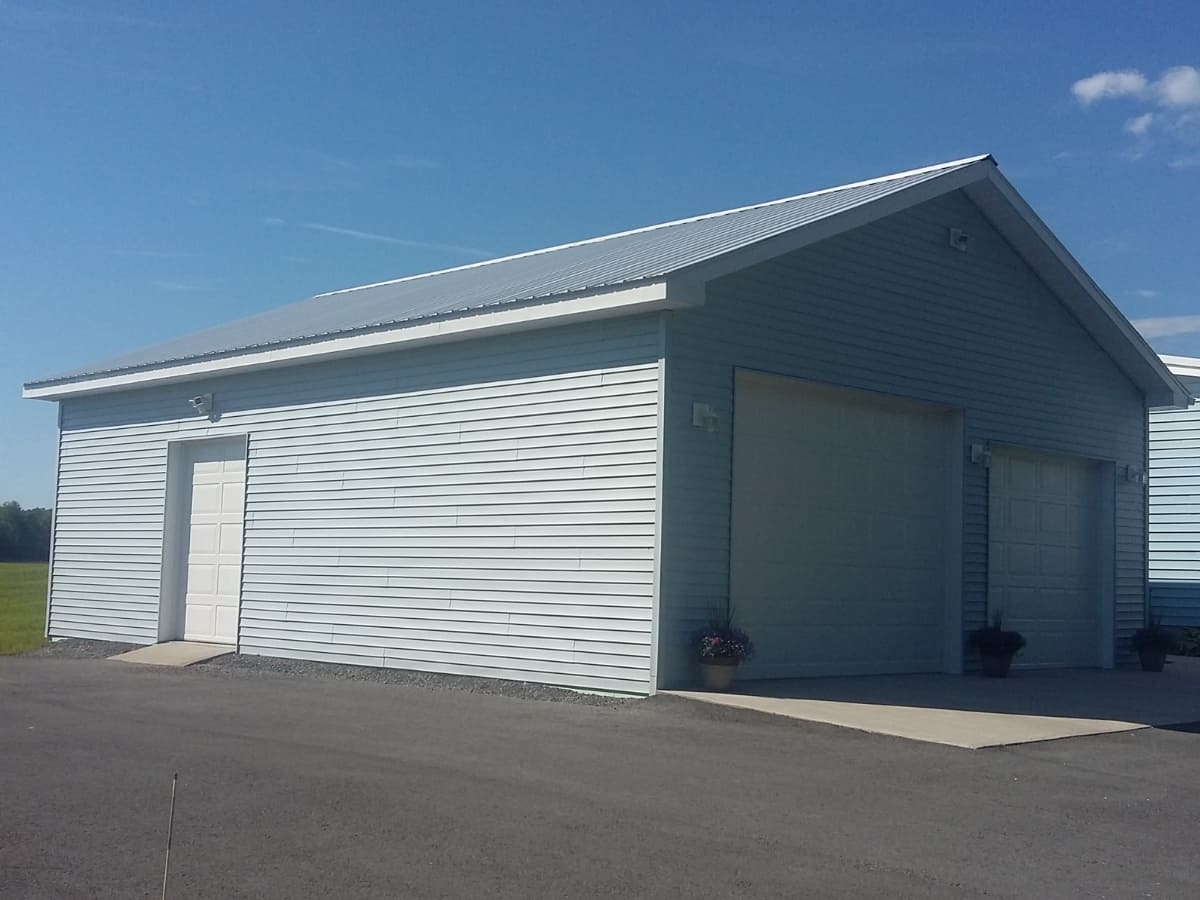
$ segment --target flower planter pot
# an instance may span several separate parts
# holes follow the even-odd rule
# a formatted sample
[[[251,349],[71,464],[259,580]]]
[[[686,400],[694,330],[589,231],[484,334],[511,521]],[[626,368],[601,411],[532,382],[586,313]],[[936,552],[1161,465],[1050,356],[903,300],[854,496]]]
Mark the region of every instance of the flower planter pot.
[[[1152,650],[1144,649],[1138,651],[1139,658],[1142,670],[1149,672],[1160,672],[1163,670],[1167,654],[1166,650]]]
[[[1008,676],[1014,654],[986,655],[981,655],[982,669],[984,675],[990,677],[1003,678]]]
[[[708,691],[728,691],[736,674],[739,659],[732,657],[709,657],[701,660],[701,668],[704,686]]]

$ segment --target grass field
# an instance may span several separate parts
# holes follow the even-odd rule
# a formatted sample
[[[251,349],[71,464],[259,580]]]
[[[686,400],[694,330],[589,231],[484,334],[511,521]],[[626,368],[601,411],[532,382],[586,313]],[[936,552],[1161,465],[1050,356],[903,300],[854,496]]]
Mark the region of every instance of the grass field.
[[[34,649],[44,644],[46,587],[48,565],[44,563],[0,563],[0,654],[10,654]]]

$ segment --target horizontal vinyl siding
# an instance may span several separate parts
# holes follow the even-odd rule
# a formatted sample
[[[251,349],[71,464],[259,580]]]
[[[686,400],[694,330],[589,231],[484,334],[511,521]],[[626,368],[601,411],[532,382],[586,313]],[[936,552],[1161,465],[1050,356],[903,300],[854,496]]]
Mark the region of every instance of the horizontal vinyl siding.
[[[1159,620],[1168,625],[1200,625],[1200,405],[1194,404],[1187,410],[1153,410],[1150,415],[1149,521],[1150,585],[1151,608]],[[1200,379],[1183,379],[1193,394],[1200,389]]]
[[[240,642],[242,652],[521,679],[581,687],[645,693],[649,686],[658,421],[658,324],[654,318],[613,321],[160,389],[70,401],[64,407],[51,634],[149,642],[156,639],[168,441],[240,433],[249,434]],[[221,417],[216,425],[190,413],[186,398],[211,390]]]
[[[659,684],[684,683],[694,676],[686,639],[712,612],[723,608],[728,591],[730,478],[734,368],[739,367],[918,399],[963,410],[965,442],[1008,444],[1141,466],[1145,455],[1145,415],[1142,395],[962,194],[955,193],[709,284],[705,306],[671,314],[668,339],[662,611]],[[1145,591],[1144,492],[1137,484],[1116,483],[1116,629],[1123,638],[1143,619]],[[984,622],[987,596],[987,469],[966,463],[963,478],[963,625],[968,630]],[[713,405],[722,419],[713,434],[691,426],[691,407],[696,401]],[[960,226],[972,236],[968,253],[947,247],[947,228]]]

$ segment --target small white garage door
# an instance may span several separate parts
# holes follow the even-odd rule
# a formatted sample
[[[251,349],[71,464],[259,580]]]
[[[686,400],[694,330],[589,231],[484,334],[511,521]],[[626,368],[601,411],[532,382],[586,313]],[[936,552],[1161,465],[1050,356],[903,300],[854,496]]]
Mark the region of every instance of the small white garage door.
[[[872,394],[741,372],[736,379],[730,595],[735,618],[750,633],[759,653],[745,669],[745,677],[760,678],[818,675],[942,671],[947,578],[946,549],[953,415],[940,408]]]
[[[237,638],[240,593],[242,537],[245,478],[245,443],[243,439],[198,442],[188,450],[190,497],[184,516],[187,531],[184,600],[184,639],[189,640],[234,644]]]
[[[1005,626],[1024,633],[1028,645],[1014,663],[1026,666],[1095,666],[1100,664],[1099,526],[1099,465],[1084,459],[996,448],[989,472],[989,611],[1001,611]]]

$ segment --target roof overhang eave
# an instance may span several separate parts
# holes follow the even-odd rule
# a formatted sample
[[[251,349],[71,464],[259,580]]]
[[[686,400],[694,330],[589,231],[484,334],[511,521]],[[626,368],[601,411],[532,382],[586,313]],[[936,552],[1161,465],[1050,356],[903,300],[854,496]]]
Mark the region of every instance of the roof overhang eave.
[[[205,379],[300,364],[405,349],[413,347],[604,318],[652,312],[677,307],[686,302],[675,292],[669,292],[665,280],[658,279],[484,310],[467,315],[420,321],[394,328],[342,334],[314,340],[206,358],[195,358],[159,363],[132,370],[85,375],[60,380],[26,383],[22,391],[24,398],[54,400]]]

